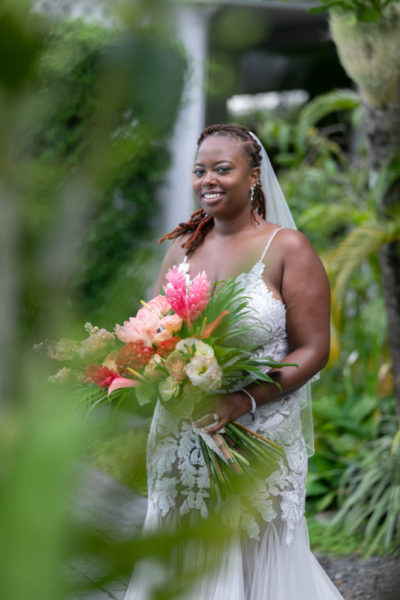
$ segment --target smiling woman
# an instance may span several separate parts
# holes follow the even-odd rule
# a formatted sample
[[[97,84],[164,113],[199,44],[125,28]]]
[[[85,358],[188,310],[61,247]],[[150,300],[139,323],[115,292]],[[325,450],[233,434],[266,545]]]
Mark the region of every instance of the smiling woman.
[[[215,217],[224,216],[228,217],[234,215],[238,218],[242,217],[244,213],[248,213],[250,195],[249,191],[253,189],[259,177],[260,168],[256,166],[250,169],[248,165],[243,159],[243,151],[239,145],[234,146],[228,138],[217,136],[210,136],[204,140],[199,148],[195,165],[193,172],[194,176],[193,187],[196,196],[203,209],[211,216]]]
[[[253,481],[237,493],[234,516],[241,529],[223,555],[220,568],[205,576],[188,598],[197,600],[340,600],[340,595],[311,554],[304,517],[307,446],[311,441],[309,433],[302,425],[302,417],[307,409],[307,383],[326,363],[329,350],[329,287],[323,266],[307,239],[297,231],[264,150],[255,136],[242,127],[231,125],[215,125],[204,130],[199,139],[193,172],[193,188],[200,207],[186,223],[182,223],[162,239],[174,239],[164,259],[155,288],[155,295],[164,283],[168,270],[174,266],[193,277],[205,270],[211,283],[234,278],[247,297],[247,312],[240,325],[249,325],[257,319],[259,329],[249,328],[239,341],[243,346],[256,345],[255,355],[287,363],[283,368],[268,370],[273,382],[263,382],[248,378],[225,394],[213,394],[195,413],[187,397],[185,415],[175,416],[161,402],[157,405],[149,438],[147,455],[149,500],[145,529],[170,528],[178,525],[186,515],[207,518],[211,493],[208,471],[201,453],[192,418],[202,423],[208,433],[215,434],[234,421],[281,446],[285,452],[277,469],[271,474],[263,463]],[[148,584],[136,575],[131,581],[126,600],[144,600],[151,597]],[[267,216],[276,214],[277,203],[283,217],[269,221]],[[230,513],[220,497],[221,518]]]

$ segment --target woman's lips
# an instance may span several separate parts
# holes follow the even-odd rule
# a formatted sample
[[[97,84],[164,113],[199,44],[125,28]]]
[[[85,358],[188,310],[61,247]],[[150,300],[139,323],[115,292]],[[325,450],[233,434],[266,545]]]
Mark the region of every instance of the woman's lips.
[[[225,196],[224,192],[219,191],[217,192],[203,192],[201,196],[204,203],[209,204],[214,204],[218,202]]]

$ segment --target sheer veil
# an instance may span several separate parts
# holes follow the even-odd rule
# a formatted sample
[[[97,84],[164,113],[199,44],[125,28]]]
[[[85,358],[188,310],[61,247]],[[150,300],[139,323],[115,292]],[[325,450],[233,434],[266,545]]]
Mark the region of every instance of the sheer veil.
[[[261,147],[261,165],[260,182],[262,186],[266,200],[266,220],[272,223],[296,230],[296,225],[278,180],[272,167],[266,151],[262,143],[254,133],[249,132]],[[303,385],[298,392],[300,396],[301,415],[303,436],[306,444],[308,456],[312,456],[314,452],[313,420],[312,415],[311,390],[311,381]]]

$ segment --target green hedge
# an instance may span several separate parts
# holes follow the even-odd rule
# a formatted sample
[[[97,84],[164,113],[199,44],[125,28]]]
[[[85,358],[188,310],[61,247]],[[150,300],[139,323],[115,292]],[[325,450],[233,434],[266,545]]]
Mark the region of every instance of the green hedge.
[[[27,256],[45,228],[50,228],[57,203],[69,180],[80,167],[95,144],[97,132],[109,134],[109,148],[94,159],[88,167],[97,182],[87,235],[80,251],[80,260],[73,282],[65,283],[67,296],[72,294],[88,319],[108,319],[103,307],[110,295],[110,286],[121,293],[128,277],[132,277],[132,259],[143,258],[143,248],[152,235],[152,226],[157,210],[156,190],[169,164],[168,141],[179,109],[186,69],[186,59],[181,49],[163,35],[144,30],[129,35],[76,20],[53,25],[43,47],[36,78],[36,112],[23,151],[25,156],[24,169],[25,194],[32,209],[28,213],[25,243]],[[41,301],[36,292],[28,289],[30,310]],[[110,324],[115,323],[118,315],[109,315]],[[137,284],[141,292],[141,285],[132,281],[131,291]]]

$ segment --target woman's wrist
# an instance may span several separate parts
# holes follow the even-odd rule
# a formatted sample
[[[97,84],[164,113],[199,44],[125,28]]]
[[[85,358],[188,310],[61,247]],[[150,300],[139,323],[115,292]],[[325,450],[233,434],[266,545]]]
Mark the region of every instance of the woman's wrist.
[[[244,391],[253,397],[256,407],[256,408],[263,405],[268,404],[277,400],[282,392],[281,388],[275,383],[271,382],[260,382],[259,384],[253,383],[246,386],[246,388],[242,388]],[[251,409],[253,406],[252,402]],[[277,373],[277,378],[279,375]]]

